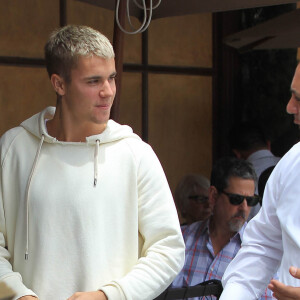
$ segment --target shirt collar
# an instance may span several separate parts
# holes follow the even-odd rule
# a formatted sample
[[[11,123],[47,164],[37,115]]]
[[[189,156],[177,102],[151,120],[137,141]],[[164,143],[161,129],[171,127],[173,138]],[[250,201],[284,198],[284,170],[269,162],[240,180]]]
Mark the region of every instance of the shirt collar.
[[[246,221],[239,231],[235,233],[235,234],[230,240],[230,241],[234,240],[239,239],[240,242],[242,242],[242,240],[245,228],[246,228],[247,222],[248,221]],[[209,234],[209,223],[211,218],[209,218],[205,225],[205,228],[202,229],[202,234],[206,233],[205,232],[206,230],[208,236]]]

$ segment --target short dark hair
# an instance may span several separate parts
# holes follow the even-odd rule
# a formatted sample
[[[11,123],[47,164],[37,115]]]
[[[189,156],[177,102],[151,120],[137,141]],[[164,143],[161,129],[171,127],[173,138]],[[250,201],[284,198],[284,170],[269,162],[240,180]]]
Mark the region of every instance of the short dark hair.
[[[237,124],[231,128],[228,138],[229,138],[229,144],[232,149],[243,151],[247,151],[267,146],[267,137],[262,129],[255,121],[251,122],[244,122]]]
[[[217,188],[218,191],[224,191],[228,186],[229,179],[232,177],[238,177],[244,179],[250,179],[256,182],[257,178],[254,170],[251,163],[245,160],[232,157],[223,157],[216,161],[216,162],[213,166],[211,174],[211,185]]]

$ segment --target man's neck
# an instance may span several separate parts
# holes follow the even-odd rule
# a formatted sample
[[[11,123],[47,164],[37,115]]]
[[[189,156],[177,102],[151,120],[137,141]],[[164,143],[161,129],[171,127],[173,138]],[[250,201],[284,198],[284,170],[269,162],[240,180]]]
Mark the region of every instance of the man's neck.
[[[214,251],[215,256],[216,255],[227,245],[230,240],[236,233],[231,231],[229,231],[228,226],[224,226],[224,224],[220,224],[217,220],[215,220],[214,216],[212,216],[209,223],[209,232]]]
[[[69,122],[62,117],[57,110],[53,118],[53,119],[47,121],[46,125],[47,127],[48,134],[53,137],[60,141],[71,142],[86,142],[86,137],[99,134],[103,132],[106,128],[107,124],[102,124],[86,123],[78,125],[71,122]]]

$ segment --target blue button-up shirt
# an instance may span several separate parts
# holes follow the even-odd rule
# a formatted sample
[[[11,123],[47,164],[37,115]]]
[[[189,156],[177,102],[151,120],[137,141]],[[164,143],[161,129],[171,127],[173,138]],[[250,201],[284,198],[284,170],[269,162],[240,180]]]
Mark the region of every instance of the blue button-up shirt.
[[[186,247],[185,255],[186,255],[184,267],[172,283],[172,287],[182,287],[193,286],[205,281],[213,279],[221,280],[222,277],[228,265],[235,256],[241,247],[242,237],[246,224],[231,238],[229,242],[220,252],[215,255],[214,252],[212,243],[209,234],[209,220],[205,221],[201,221],[188,225],[182,226],[182,231]],[[266,289],[265,295],[262,295],[261,300],[272,299],[271,291]],[[204,299],[205,297],[192,298],[195,299]]]

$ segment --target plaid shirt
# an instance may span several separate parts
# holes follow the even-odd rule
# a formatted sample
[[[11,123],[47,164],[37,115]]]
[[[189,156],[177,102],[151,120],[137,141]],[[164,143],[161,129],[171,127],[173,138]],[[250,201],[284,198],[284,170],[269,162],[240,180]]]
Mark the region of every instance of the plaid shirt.
[[[221,280],[222,277],[228,265],[238,252],[241,246],[242,235],[246,226],[246,222],[239,232],[234,235],[226,246],[215,256],[209,233],[209,229],[208,227],[209,221],[200,221],[189,225],[182,226],[182,231],[186,247],[185,255],[186,255],[184,267],[172,283],[172,287],[182,287],[193,286],[205,281],[213,279]],[[272,299],[271,292],[270,290],[266,289],[265,294],[261,296],[261,300]],[[203,297],[199,297],[197,298],[188,298],[191,299],[206,299]],[[209,299],[217,299],[214,297],[206,297]]]

